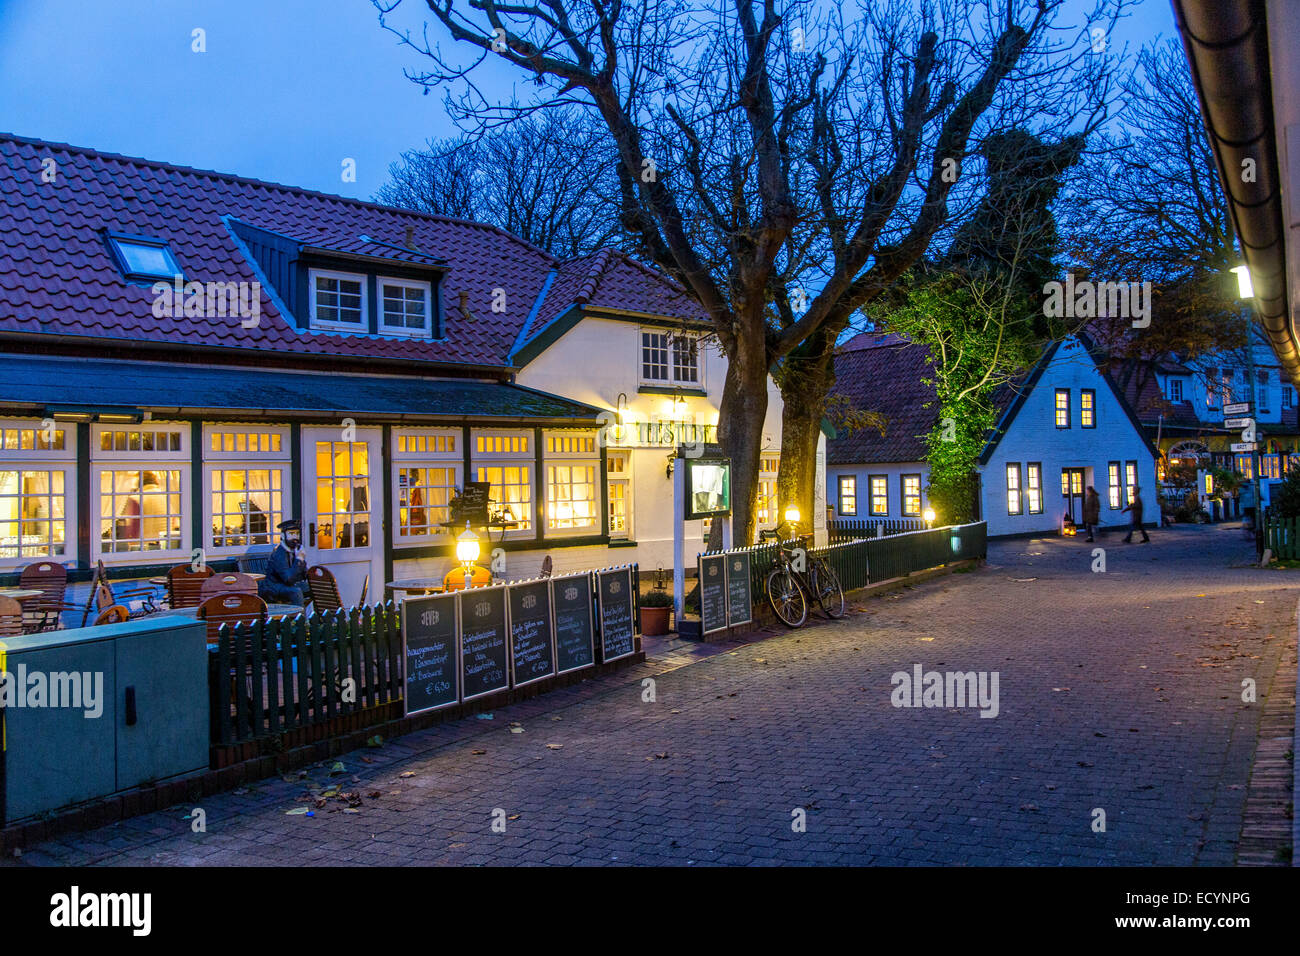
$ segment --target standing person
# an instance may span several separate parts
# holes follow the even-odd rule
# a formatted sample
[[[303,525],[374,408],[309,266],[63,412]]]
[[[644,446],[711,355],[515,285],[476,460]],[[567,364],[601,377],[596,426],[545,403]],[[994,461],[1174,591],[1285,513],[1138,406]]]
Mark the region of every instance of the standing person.
[[[301,539],[301,525],[299,519],[287,519],[276,526],[282,533],[281,541],[272,552],[268,561],[265,576],[258,586],[259,595],[268,603],[305,605],[309,599],[310,592],[307,580],[307,567],[305,559],[300,553]]]
[[[1143,543],[1148,543],[1150,539],[1142,524],[1143,512],[1143,502],[1140,494],[1141,488],[1134,485],[1132,502],[1120,512],[1131,512],[1131,523],[1129,532],[1123,540],[1127,543],[1132,543],[1132,535],[1135,530],[1141,532]]]
[[[1099,495],[1093,486],[1087,486],[1086,495],[1082,510],[1082,516],[1087,536],[1086,541],[1090,542],[1094,541],[1094,531],[1099,523],[1100,507]]]

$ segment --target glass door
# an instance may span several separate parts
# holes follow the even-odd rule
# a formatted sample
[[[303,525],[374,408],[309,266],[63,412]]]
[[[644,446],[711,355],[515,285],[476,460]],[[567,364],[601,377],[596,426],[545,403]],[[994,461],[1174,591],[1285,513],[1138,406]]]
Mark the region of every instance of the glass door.
[[[303,428],[304,458],[304,543],[308,565],[326,565],[336,578],[345,607],[357,604],[366,575],[371,576],[368,594],[383,595],[382,575],[385,543],[382,514],[383,481],[375,472],[381,461],[380,429],[354,428],[344,433],[343,428]]]

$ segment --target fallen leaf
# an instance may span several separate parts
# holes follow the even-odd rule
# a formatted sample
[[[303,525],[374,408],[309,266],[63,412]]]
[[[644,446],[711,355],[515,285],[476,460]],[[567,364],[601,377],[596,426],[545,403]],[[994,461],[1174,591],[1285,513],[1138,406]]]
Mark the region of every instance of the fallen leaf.
[[[416,774],[412,771],[405,771],[398,774],[402,778],[407,778],[414,777]]]
[[[483,749],[476,749],[471,751],[472,755],[484,755],[487,751]]]
[[[553,750],[558,750],[562,749],[563,744],[547,744],[547,749]]]
[[[303,807],[296,807],[287,811],[286,810],[286,815],[301,815],[309,813],[308,807]]]

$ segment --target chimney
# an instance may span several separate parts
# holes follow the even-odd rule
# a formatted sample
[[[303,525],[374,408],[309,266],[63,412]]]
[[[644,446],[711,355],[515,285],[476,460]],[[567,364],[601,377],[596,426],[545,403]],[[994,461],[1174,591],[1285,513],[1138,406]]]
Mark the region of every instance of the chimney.
[[[405,228],[405,246],[409,249],[415,250],[414,241],[414,226],[409,224]]]
[[[459,308],[463,315],[468,313],[467,307],[468,297],[467,292],[463,290],[459,292]]]

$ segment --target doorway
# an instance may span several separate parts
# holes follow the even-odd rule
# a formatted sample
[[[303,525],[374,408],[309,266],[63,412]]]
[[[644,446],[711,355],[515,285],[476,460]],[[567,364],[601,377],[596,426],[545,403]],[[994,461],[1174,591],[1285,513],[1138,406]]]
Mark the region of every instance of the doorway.
[[[303,452],[304,550],[308,565],[325,565],[334,575],[345,607],[357,603],[367,574],[370,578],[369,593],[382,593],[385,539],[383,524],[383,476],[375,473],[381,461],[381,434],[379,428],[355,428],[355,434],[333,427],[302,429]]]
[[[1063,468],[1061,474],[1061,484],[1065,507],[1064,515],[1077,524],[1082,524],[1085,481],[1085,468]]]

